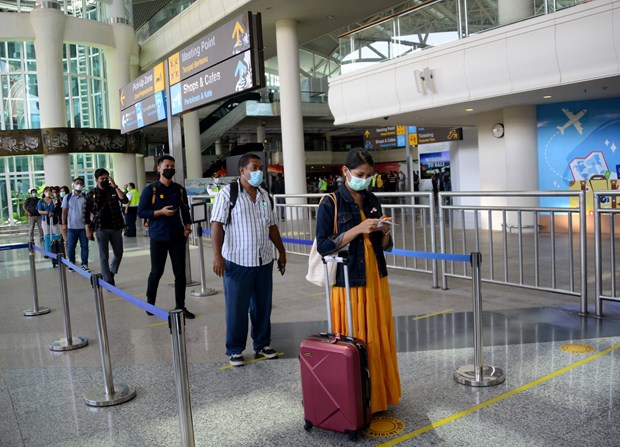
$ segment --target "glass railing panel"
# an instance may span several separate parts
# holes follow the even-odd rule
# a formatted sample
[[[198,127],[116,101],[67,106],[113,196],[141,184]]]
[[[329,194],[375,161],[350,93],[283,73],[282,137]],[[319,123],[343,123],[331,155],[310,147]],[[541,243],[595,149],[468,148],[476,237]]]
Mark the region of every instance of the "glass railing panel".
[[[136,31],[136,36],[139,44],[141,45],[152,35],[167,24],[171,20],[194,3],[197,0],[172,0]]]
[[[401,13],[397,13],[381,21],[340,36],[339,41],[339,54],[341,62],[341,73],[348,73],[381,62],[399,57],[502,26],[550,13],[585,2],[581,0],[535,0],[531,2],[519,2],[491,0],[439,0],[414,7]]]

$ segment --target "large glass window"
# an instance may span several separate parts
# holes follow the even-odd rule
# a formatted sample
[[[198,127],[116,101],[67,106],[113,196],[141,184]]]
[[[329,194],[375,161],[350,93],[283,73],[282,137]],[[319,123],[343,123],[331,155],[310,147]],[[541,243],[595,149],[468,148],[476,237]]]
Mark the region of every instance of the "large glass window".
[[[8,41],[0,43],[0,129],[25,129],[39,127],[40,123],[34,49],[33,42],[14,42]]]
[[[28,196],[29,190],[33,188],[40,189],[44,182],[43,161],[43,155],[32,155],[30,156],[13,156],[0,158],[0,202],[0,224],[23,222],[27,221],[27,217],[22,207],[25,200]]]
[[[65,101],[67,113],[67,126],[77,128],[107,128],[107,84],[104,77],[105,69],[105,63],[102,50],[94,47],[87,47],[82,45],[66,44],[63,48],[63,57],[65,61],[65,69],[69,69],[65,76]]]

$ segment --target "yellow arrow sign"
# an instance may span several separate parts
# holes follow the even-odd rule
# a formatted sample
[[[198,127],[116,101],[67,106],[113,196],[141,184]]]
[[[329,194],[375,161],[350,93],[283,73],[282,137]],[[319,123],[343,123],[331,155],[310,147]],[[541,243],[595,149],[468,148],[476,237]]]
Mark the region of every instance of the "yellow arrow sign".
[[[237,21],[235,25],[233,30],[232,37],[234,39],[236,39],[236,46],[242,45],[241,44],[241,36],[244,32],[245,31],[242,25]]]
[[[121,105],[123,108],[125,104],[125,100],[126,98],[122,90],[121,89],[120,95],[120,99]]]

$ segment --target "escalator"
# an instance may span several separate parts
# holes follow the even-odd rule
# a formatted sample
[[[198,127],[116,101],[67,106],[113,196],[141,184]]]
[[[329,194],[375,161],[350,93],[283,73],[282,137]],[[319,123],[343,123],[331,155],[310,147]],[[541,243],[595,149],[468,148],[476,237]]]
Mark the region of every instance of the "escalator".
[[[261,98],[261,94],[257,92],[247,92],[226,100],[210,114],[200,121],[201,144],[203,148],[203,153],[218,139],[221,137],[221,132],[211,132],[211,135],[205,135],[205,132],[209,133],[209,129],[226,127],[229,129],[246,117],[245,111],[238,110],[239,105],[247,101],[255,101],[260,102]],[[256,148],[244,148],[239,146],[212,163],[207,170],[203,173],[203,177],[210,177],[219,170],[226,167],[226,157],[229,155],[236,155],[250,151]],[[262,150],[262,143],[259,148]],[[222,125],[226,122],[225,126]]]

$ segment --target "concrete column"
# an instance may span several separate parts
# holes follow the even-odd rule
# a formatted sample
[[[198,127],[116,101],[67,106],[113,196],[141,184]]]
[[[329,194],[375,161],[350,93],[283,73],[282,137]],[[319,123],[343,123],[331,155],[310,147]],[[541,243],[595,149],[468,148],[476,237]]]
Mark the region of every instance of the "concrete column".
[[[142,191],[146,185],[146,175],[145,162],[144,155],[140,154],[137,154],[136,157],[137,176],[136,177],[136,186],[139,191]]]
[[[478,130],[480,186],[480,191],[529,191],[538,190],[537,145],[536,113],[535,106],[515,106],[478,115]],[[519,203],[520,206],[537,205],[539,199],[518,199],[482,198],[481,203],[485,205],[494,205],[505,206]],[[492,136],[491,129],[494,123],[504,123],[505,133],[504,138],[496,138]],[[530,225],[529,216],[524,215],[523,225]],[[511,221],[507,223],[514,226],[515,222]],[[495,229],[500,229],[497,221]]]
[[[301,104],[301,98],[298,41],[297,32],[297,21],[284,19],[276,21],[276,40],[277,44],[278,68],[280,79],[280,102],[284,173],[286,190],[288,194],[301,194],[306,193],[306,179],[305,156],[303,132],[303,118]]]
[[[137,63],[138,47],[133,29],[122,21],[127,17],[109,17],[113,31],[116,47],[105,49],[107,72],[106,72],[108,84],[109,122],[110,128],[120,129],[120,105],[119,90],[131,80],[132,63]],[[137,170],[136,155],[116,153],[112,155],[114,173],[113,178],[119,185],[130,182],[139,183],[137,178],[144,175],[143,169]],[[124,13],[124,9],[118,6],[119,0],[115,0],[112,6],[117,5],[116,9],[111,7],[110,12]]]
[[[332,135],[328,133],[326,135],[325,133],[326,145],[326,150],[331,152],[332,150],[333,152],[333,142]]]
[[[59,10],[57,2],[41,2],[30,12],[30,19],[35,36],[34,43],[36,55],[37,77],[41,128],[67,127],[64,80],[64,72],[62,58],[62,53],[65,24],[65,15]],[[69,154],[49,154],[44,156],[45,184],[50,185],[67,185],[71,183],[71,175],[69,165]]]
[[[256,134],[257,142],[262,144],[265,142],[266,136],[266,127],[262,121],[259,121],[257,128]]]
[[[215,155],[219,157],[220,156],[223,154],[223,144],[221,140],[219,139],[215,141]]]
[[[185,146],[186,168],[187,178],[202,178],[203,174],[202,159],[200,135],[200,126],[198,112],[194,111],[183,115],[183,132],[185,139]]]
[[[498,5],[498,17],[500,26],[516,22],[530,17],[534,14],[533,3],[531,0],[499,0]]]

